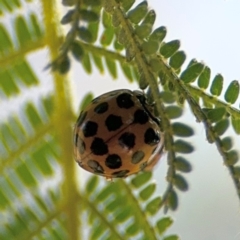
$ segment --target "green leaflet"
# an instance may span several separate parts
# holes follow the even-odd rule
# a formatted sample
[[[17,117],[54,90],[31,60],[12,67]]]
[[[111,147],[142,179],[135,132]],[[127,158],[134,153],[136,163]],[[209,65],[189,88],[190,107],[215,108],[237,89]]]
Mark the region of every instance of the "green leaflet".
[[[220,136],[224,134],[228,128],[229,126],[229,121],[228,119],[224,119],[216,123],[214,127],[214,131]]]
[[[189,143],[185,141],[181,140],[176,140],[174,144],[174,148],[176,152],[188,154],[193,152],[194,151],[194,147]]]
[[[160,96],[165,103],[174,103],[175,101],[175,97],[172,92],[166,91],[162,91],[160,94]]]
[[[89,54],[84,54],[84,55],[82,59],[82,65],[86,72],[90,74],[92,71],[92,66],[90,60],[90,58]]]
[[[227,102],[231,104],[234,104],[236,101],[239,95],[239,82],[236,80],[235,80],[231,82],[228,87],[225,93],[224,97],[226,101]]]
[[[76,41],[72,43],[70,49],[72,54],[77,61],[81,61],[82,58],[84,54],[84,51],[82,47],[79,42]]]
[[[160,43],[165,37],[167,33],[167,31],[166,27],[162,26],[154,30],[152,34],[150,36],[150,40],[156,41]]]
[[[237,134],[240,134],[240,118],[236,118],[232,116],[231,118],[231,122],[234,130]]]
[[[160,53],[164,58],[168,58],[170,57],[179,49],[180,45],[180,41],[178,40],[175,40],[171,41],[162,45],[160,49]]]
[[[152,28],[156,18],[156,15],[154,10],[150,10],[147,14],[143,21],[142,21],[141,25],[137,25],[135,29],[136,34],[142,39],[147,38],[150,34],[152,32]]]
[[[163,235],[164,231],[165,233],[166,231],[173,223],[172,219],[168,217],[164,217],[166,218],[163,218],[157,222],[156,226],[158,231],[160,235]]]
[[[96,189],[99,182],[99,178],[95,175],[93,175],[89,180],[87,183],[87,184],[85,189],[88,194],[90,194],[94,193],[95,188]]]
[[[4,7],[4,9],[8,10],[10,12],[14,11],[16,7],[17,8],[20,8],[21,6],[21,4],[19,0],[16,0],[12,1],[2,1],[1,3]]]
[[[106,57],[105,59],[106,61],[106,65],[108,69],[109,72],[113,78],[114,79],[118,78],[117,77],[117,68],[116,63],[115,61],[110,59],[111,58]]]
[[[148,7],[148,5],[146,1],[144,1],[139,4],[133,9],[128,12],[127,16],[132,23],[137,24],[144,18],[147,13]]]
[[[177,209],[178,205],[178,197],[175,191],[173,190],[172,190],[168,193],[167,200],[167,208],[169,208],[174,211]]]
[[[149,42],[144,42],[141,47],[142,47],[143,51],[148,55],[156,53],[159,47],[159,45],[157,41],[147,41]]]
[[[118,39],[115,39],[114,42],[114,49],[118,52],[122,51],[124,48],[125,47],[116,40]]]
[[[54,172],[51,166],[51,163],[48,158],[51,154],[49,151],[49,150],[47,145],[42,145],[33,152],[31,156],[34,162],[38,168],[45,176],[49,176],[53,174]]]
[[[152,30],[152,26],[153,25],[149,24],[145,23],[147,24],[143,24],[136,26],[135,31],[135,32],[138,36],[138,37],[142,39],[147,38],[150,34]]]
[[[0,129],[2,138],[4,139],[4,142],[5,148],[7,151],[9,153],[13,151],[14,151],[14,150],[18,144],[17,143],[14,135],[10,128],[10,127],[7,123],[3,123],[5,124],[2,124]]]
[[[171,236],[167,236],[162,239],[164,240],[180,240],[179,236],[175,235],[169,235]]]
[[[110,28],[112,28],[111,21],[111,15],[110,14],[106,12],[106,7],[104,12],[103,10],[102,17],[102,23],[105,29]],[[108,5],[110,4],[108,3],[107,3]]]
[[[4,92],[7,97],[11,97],[9,96],[16,94],[20,92],[16,82],[12,75],[10,71],[6,70],[2,71],[0,71],[0,77],[1,81],[0,82],[0,89]]]
[[[133,80],[134,80],[132,75],[132,71],[130,66],[128,64],[120,62],[120,65],[122,70],[124,74],[131,83]]]
[[[0,208],[1,210],[5,208],[6,206],[10,204],[10,200],[9,199],[6,195],[7,194],[2,191],[3,190],[6,188],[2,186],[2,183],[0,186],[1,186],[0,193]]]
[[[198,79],[198,86],[203,89],[206,89],[208,87],[210,80],[211,71],[209,67],[205,66],[204,70],[203,70]]]
[[[98,69],[100,73],[104,73],[104,70],[102,58],[97,55],[92,54],[93,61],[95,65]]]
[[[133,187],[138,188],[142,186],[148,182],[151,178],[152,176],[151,172],[143,172],[145,173],[141,173],[135,176],[131,181],[132,186],[135,186]]]
[[[120,203],[121,205],[120,199],[116,198],[110,201],[109,202],[108,204],[107,202],[106,209],[108,212],[112,212],[117,210],[119,206]]]
[[[105,47],[110,45],[113,40],[114,36],[114,30],[112,28],[108,28],[104,30],[102,34],[100,39],[100,43]]]
[[[128,11],[132,6],[135,2],[135,0],[120,0],[122,6],[125,11]]]
[[[153,184],[150,184],[146,187],[140,191],[139,195],[140,199],[144,200],[145,201],[150,198],[155,191],[156,189],[156,184],[152,183]]]
[[[188,184],[184,177],[179,174],[176,174],[173,178],[173,180],[172,181],[174,186],[178,189],[182,191],[187,191],[188,189]]]
[[[177,51],[170,59],[169,63],[171,67],[177,70],[178,68],[179,70],[185,61],[186,59],[186,54],[182,51]]]
[[[157,197],[155,198],[148,203],[145,209],[146,212],[151,215],[155,215],[159,210],[159,206],[160,206],[162,200],[161,197]]]
[[[37,185],[37,181],[36,180],[33,176],[29,168],[26,164],[27,163],[20,163],[16,168],[16,172],[22,181],[24,185],[25,183],[28,186],[33,186]]]
[[[31,14],[30,17],[32,29],[32,34],[37,38],[41,38],[43,35],[43,29],[42,31],[41,26],[37,17],[35,14]]]
[[[147,14],[143,21],[141,25],[149,24],[149,25],[153,26],[154,23],[156,18],[156,14],[154,10],[150,10]]]
[[[22,16],[20,16],[16,18],[15,25],[15,30],[17,35],[18,41],[20,46],[25,46],[30,42],[32,37],[28,28],[27,22],[25,20]]]
[[[15,144],[12,143],[16,141],[17,145],[18,144],[25,142],[27,140],[26,133],[26,132],[23,127],[21,123],[17,117],[15,117],[17,116],[11,117],[6,121],[8,122],[7,125],[3,124],[3,129],[7,130],[8,131],[7,136],[1,136],[6,139],[9,137],[9,138],[13,137],[13,141],[11,142],[11,146]]]
[[[73,21],[73,17],[74,17],[75,10],[69,10],[62,18],[60,22],[62,24],[67,24]]]
[[[173,119],[178,118],[182,115],[183,111],[182,113],[182,108],[181,108],[177,106],[170,106],[166,108],[166,114],[167,114],[169,118]]]
[[[93,11],[83,9],[79,11],[80,15],[80,19],[85,21],[88,22],[95,22],[99,20],[99,18],[98,14]]]
[[[139,229],[136,225],[137,224],[132,224],[128,226],[126,232],[127,230],[128,235],[133,236],[137,234],[140,230]]]
[[[101,238],[103,234],[107,229],[102,222],[98,222],[100,223],[96,223],[93,227],[93,229],[90,234],[90,239],[94,240],[95,238],[96,240]]]
[[[54,109],[53,100],[53,99],[52,95],[49,95],[43,98],[43,105],[45,112],[48,116],[49,118],[52,114]]]
[[[223,86],[223,78],[221,74],[217,74],[219,75],[216,75],[212,82],[212,84],[210,90],[211,94],[214,95],[219,96],[221,94]]]
[[[80,39],[86,42],[93,42],[93,37],[91,33],[88,29],[84,27],[80,27],[78,30],[78,35]]]
[[[0,25],[0,43],[1,41],[0,48],[0,52],[1,54],[5,53],[5,55],[8,51],[13,50],[13,45],[10,37],[4,26],[1,23]]]
[[[120,223],[124,222],[128,219],[131,218],[132,214],[131,212],[131,208],[129,206],[127,207],[122,211],[120,212],[115,216],[117,221]]]
[[[231,166],[236,164],[237,163],[239,159],[239,155],[237,151],[233,150],[229,151],[227,154],[227,158],[225,162],[226,164]]]
[[[180,77],[182,81],[184,81],[186,83],[190,83],[196,80],[196,79],[201,73],[204,67],[204,64],[202,63],[198,63],[198,62],[194,64],[191,64],[187,69],[183,71]]]
[[[27,61],[23,60],[24,61],[20,61],[16,62],[13,68],[14,72],[23,83],[27,86],[38,84],[39,81],[36,76],[33,70],[30,65]]]
[[[39,115],[36,109],[33,104],[29,103],[26,107],[26,114],[30,123],[31,123],[32,127],[36,128],[42,125],[43,124],[42,120]]]
[[[185,158],[181,157],[177,157],[174,161],[174,165],[176,169],[176,170],[186,173],[190,172],[192,170],[192,166],[191,165]]]
[[[223,147],[224,151],[228,151],[233,147],[233,143],[232,138],[228,137],[224,137],[226,138],[223,138],[221,143],[222,145],[222,149]]]
[[[182,137],[189,137],[193,135],[194,133],[193,129],[187,125],[184,124],[179,122],[174,122],[172,125],[174,135]]]
[[[224,116],[226,113],[226,109],[223,107],[218,107],[220,108],[215,108],[211,110],[208,111],[207,114],[208,119],[212,122],[216,122],[221,120]]]
[[[110,185],[106,185],[99,193],[96,197],[96,200],[101,202],[105,200],[114,193],[113,190],[114,186]]]
[[[98,24],[98,22],[92,22],[88,24],[88,29],[91,34],[91,39],[92,43],[96,41],[98,37],[99,22]]]

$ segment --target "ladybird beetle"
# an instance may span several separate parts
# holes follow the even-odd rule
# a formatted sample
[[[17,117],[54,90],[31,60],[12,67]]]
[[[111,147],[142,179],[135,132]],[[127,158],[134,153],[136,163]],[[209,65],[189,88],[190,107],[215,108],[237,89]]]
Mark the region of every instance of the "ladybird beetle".
[[[159,123],[159,119],[154,116],[153,111],[153,106],[149,104],[143,92],[137,90],[133,91],[125,89],[121,89],[106,93],[94,99],[80,114],[77,120],[74,130],[74,156],[80,167],[88,171],[105,177],[108,179],[125,177],[137,173],[142,170],[151,170],[161,157],[164,145],[164,136],[160,129]]]

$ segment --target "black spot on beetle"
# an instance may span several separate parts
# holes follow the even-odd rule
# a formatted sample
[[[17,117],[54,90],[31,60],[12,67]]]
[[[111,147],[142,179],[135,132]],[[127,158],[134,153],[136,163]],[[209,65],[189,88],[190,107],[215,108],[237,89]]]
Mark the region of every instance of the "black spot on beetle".
[[[107,102],[103,102],[99,104],[94,108],[94,112],[98,114],[101,114],[107,111],[108,109],[108,103]]]
[[[87,165],[95,172],[93,173],[103,174],[104,172],[104,170],[102,166],[95,160],[88,160]]]
[[[123,125],[122,120],[120,116],[115,116],[117,115],[110,114],[107,118],[105,122],[106,128],[107,126],[108,131],[114,131],[118,129]]]
[[[129,149],[133,148],[135,144],[135,140],[136,136],[134,134],[129,132],[126,132],[124,133],[120,136],[118,140],[120,145],[123,147],[127,147]]]
[[[127,176],[127,174],[131,171],[127,170],[120,170],[122,171],[117,171],[112,173],[112,176],[118,178],[122,178]]]
[[[85,119],[87,115],[87,112],[82,111],[79,116],[77,120],[77,123],[76,123],[78,127],[82,124]]]
[[[121,156],[119,156],[116,154],[112,154],[108,156],[105,161],[105,164],[108,168],[113,169],[117,169],[121,167],[122,165],[122,161],[120,157]]]
[[[138,164],[141,160],[142,161],[145,155],[143,151],[135,151],[137,152],[133,153],[131,162],[134,164]]]
[[[98,128],[98,124],[95,122],[91,121],[87,121],[84,125],[83,129],[82,130],[85,137],[91,137],[95,135],[96,135]]]
[[[135,123],[144,124],[149,121],[149,117],[146,111],[139,109],[135,111],[134,116],[134,121]]]
[[[128,109],[134,106],[134,103],[131,98],[132,97],[131,94],[127,93],[123,93],[121,94],[116,98],[117,104],[119,108],[123,108]]]
[[[144,142],[147,144],[152,146],[157,144],[160,140],[160,137],[158,133],[153,130],[155,129],[149,128],[148,128],[145,133],[144,136]]]
[[[107,144],[102,140],[104,139],[98,138],[97,137],[95,138],[94,139],[90,147],[91,150],[93,154],[98,155],[103,155],[108,153],[108,148]]]

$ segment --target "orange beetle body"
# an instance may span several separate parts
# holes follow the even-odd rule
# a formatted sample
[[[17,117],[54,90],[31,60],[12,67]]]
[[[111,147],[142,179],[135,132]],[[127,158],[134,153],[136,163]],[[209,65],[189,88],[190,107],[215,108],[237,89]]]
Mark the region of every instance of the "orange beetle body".
[[[96,98],[81,112],[74,129],[74,156],[80,167],[88,171],[105,177],[108,179],[119,177],[125,177],[137,173],[142,170],[151,170],[154,165],[158,162],[162,155],[164,143],[164,136],[159,127],[159,120],[153,114],[153,110],[151,105],[147,103],[145,95],[139,91],[132,91],[124,89],[106,93]]]

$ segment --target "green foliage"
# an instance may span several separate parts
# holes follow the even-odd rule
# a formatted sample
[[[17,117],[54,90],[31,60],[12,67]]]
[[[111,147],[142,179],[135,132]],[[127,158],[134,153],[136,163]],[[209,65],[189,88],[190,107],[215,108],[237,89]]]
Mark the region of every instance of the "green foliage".
[[[174,223],[170,217],[161,214],[160,209],[175,211],[179,206],[179,194],[188,190],[187,173],[191,172],[192,166],[186,156],[195,150],[190,142],[194,132],[192,127],[183,122],[184,106],[188,104],[196,120],[203,123],[206,130],[206,137],[209,143],[215,143],[226,167],[229,171],[238,195],[240,199],[240,169],[237,165],[239,158],[238,152],[234,149],[232,138],[226,134],[231,126],[236,134],[240,134],[240,111],[232,106],[239,101],[239,81],[233,80],[225,90],[223,77],[219,73],[211,80],[211,68],[194,59],[182,70],[187,55],[180,48],[180,40],[163,42],[167,33],[166,26],[155,27],[156,12],[148,7],[147,0],[136,4],[134,0],[64,0],[62,5],[72,8],[58,21],[52,22],[56,7],[54,1],[41,0],[43,18],[31,10],[24,15],[19,14],[19,9],[24,7],[21,1],[1,1],[0,8],[0,17],[10,13],[12,19],[6,24],[0,22],[0,93],[4,101],[19,100],[19,108],[11,112],[7,110],[7,117],[0,120],[0,131],[1,135],[0,146],[0,206],[1,214],[0,239],[80,239],[84,229],[91,229],[86,233],[88,239],[129,239],[140,235],[142,239],[157,239],[174,240],[180,238],[176,235],[166,235],[167,230]],[[119,71],[123,72],[128,80],[138,82],[141,89],[146,89],[146,94],[150,102],[154,103],[155,113],[161,120],[161,127],[165,135],[165,148],[168,165],[166,180],[168,185],[162,196],[157,196],[156,189],[158,182],[153,182],[151,172],[145,172],[126,179],[120,179],[111,184],[96,176],[89,177],[84,186],[79,183],[74,171],[77,166],[72,158],[72,127],[76,118],[71,109],[72,102],[67,84],[68,80],[65,74],[71,70],[72,55],[80,64],[87,73],[91,74],[95,67],[102,73],[108,72],[114,79],[118,78]],[[50,57],[43,63],[56,72],[51,73],[53,89],[45,95],[38,93],[35,101],[27,100],[21,101],[21,92],[26,91],[34,91],[43,81],[42,76],[38,76],[27,56],[34,51],[40,51],[47,46]],[[90,93],[85,95],[79,108],[83,109],[94,97]],[[68,26],[67,37],[59,36],[59,24]]]

